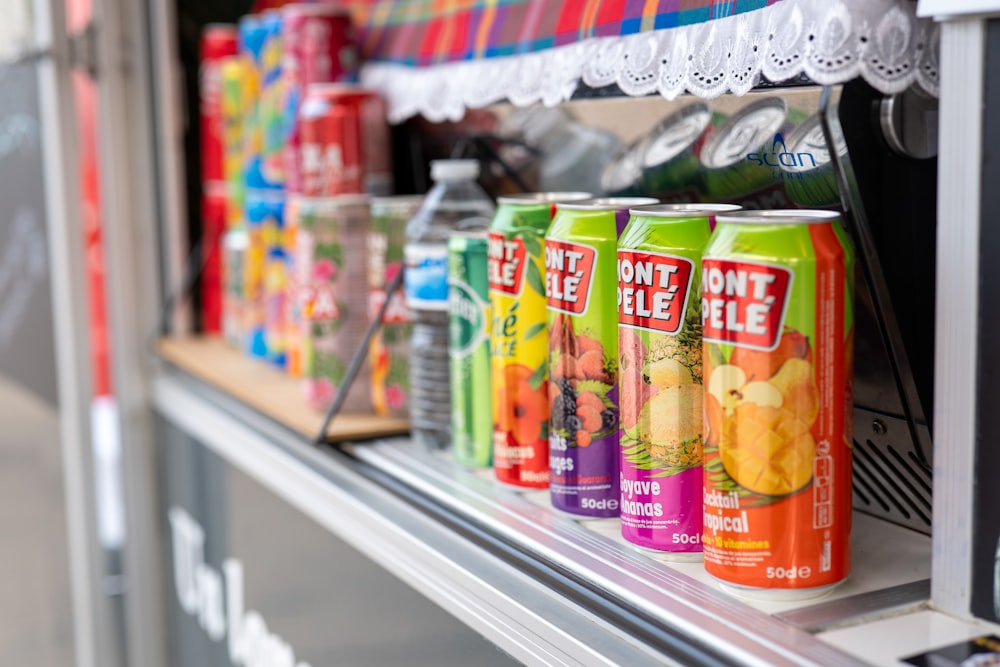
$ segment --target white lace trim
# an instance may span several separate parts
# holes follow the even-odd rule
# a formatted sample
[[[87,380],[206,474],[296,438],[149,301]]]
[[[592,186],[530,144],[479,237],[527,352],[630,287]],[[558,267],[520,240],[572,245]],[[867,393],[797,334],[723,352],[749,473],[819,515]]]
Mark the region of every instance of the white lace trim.
[[[915,83],[934,96],[939,91],[938,28],[932,20],[915,18],[915,3],[908,0],[784,0],[770,7],[700,24],[618,37],[595,38],[530,54],[417,68],[378,63],[364,65],[361,76],[363,84],[381,91],[387,99],[390,122],[398,122],[418,113],[433,121],[459,120],[467,108],[480,108],[506,99],[519,107],[539,102],[551,106],[570,99],[581,81],[592,88],[616,84],[628,95],[641,96],[657,92],[669,101],[686,92],[706,99],[730,92],[743,95],[756,85],[762,75],[771,81],[782,81],[804,74],[818,84],[833,85],[860,76],[882,93],[896,93]]]

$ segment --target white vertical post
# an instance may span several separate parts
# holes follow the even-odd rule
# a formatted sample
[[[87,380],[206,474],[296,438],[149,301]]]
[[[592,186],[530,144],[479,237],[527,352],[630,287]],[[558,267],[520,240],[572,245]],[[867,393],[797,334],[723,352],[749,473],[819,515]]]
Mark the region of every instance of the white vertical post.
[[[980,19],[959,19],[941,24],[941,75],[938,186],[935,375],[934,408],[934,486],[932,580],[932,604],[943,611],[965,618],[970,615],[972,556],[974,460],[977,410],[987,406],[979,406],[977,392],[978,360],[979,229],[980,221],[985,23]]]
[[[39,99],[47,214],[48,243],[63,471],[76,662],[77,667],[104,667],[102,642],[99,638],[104,620],[101,611],[101,553],[96,541],[96,520],[90,446],[90,411],[91,381],[88,304],[83,227],[80,215],[80,177],[75,127],[74,104],[64,6],[59,0],[34,0],[35,40],[40,49],[50,48],[51,56],[40,60],[38,66]]]

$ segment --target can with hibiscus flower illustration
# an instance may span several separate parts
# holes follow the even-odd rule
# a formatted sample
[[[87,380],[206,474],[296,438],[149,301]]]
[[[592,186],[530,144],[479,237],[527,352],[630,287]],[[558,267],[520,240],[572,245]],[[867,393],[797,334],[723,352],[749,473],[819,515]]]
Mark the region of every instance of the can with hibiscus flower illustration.
[[[548,484],[547,316],[544,281],[544,237],[554,215],[556,202],[582,200],[591,197],[589,193],[568,192],[564,193],[537,193],[499,197],[497,210],[490,225],[488,250],[489,298],[492,309],[493,325],[491,329],[494,458],[497,478],[504,483],[531,488],[545,488]]]
[[[558,204],[556,215],[545,239],[544,255],[549,329],[549,396],[551,405],[549,427],[552,504],[559,510],[592,517],[618,517],[619,505],[618,332],[616,254],[617,240],[629,220],[629,208],[658,203],[655,199],[644,197],[613,197]]]
[[[325,410],[341,389],[350,359],[362,343],[368,322],[367,269],[367,240],[369,228],[369,204],[367,195],[345,195],[329,198],[299,198],[296,203],[298,226],[295,237],[298,302],[301,306],[302,360],[306,399],[314,409]],[[368,367],[366,363],[353,383],[343,408],[345,412],[367,412],[371,409]]]
[[[409,377],[410,341],[413,329],[411,313],[406,305],[404,292],[401,288],[393,295],[382,322],[382,327],[374,334],[369,347],[369,361],[371,365],[371,381],[372,403],[376,413],[386,416],[408,417],[410,392]],[[402,269],[404,260],[405,231],[408,221],[416,212],[423,200],[423,196],[398,196],[394,197],[373,197],[371,204],[371,228],[368,240],[368,267],[369,317],[376,315],[387,298],[386,288]]]
[[[665,204],[632,209],[631,221],[618,240],[619,392],[621,455],[620,481],[622,490],[621,525],[623,539],[641,548],[653,550],[676,562],[702,559],[703,482],[702,477],[703,450],[701,305],[699,295],[701,258],[716,214],[738,210],[740,206],[720,204]]]
[[[717,216],[717,226],[702,259],[701,292],[704,386],[704,556],[706,571],[739,594],[760,599],[804,599],[823,595],[849,575],[852,489],[853,252],[836,212],[816,210],[739,211]]]

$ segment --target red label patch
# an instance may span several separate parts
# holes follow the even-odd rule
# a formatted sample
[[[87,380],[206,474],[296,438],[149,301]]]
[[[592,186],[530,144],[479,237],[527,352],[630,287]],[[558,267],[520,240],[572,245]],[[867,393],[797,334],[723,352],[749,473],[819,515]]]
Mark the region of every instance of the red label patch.
[[[597,250],[589,246],[561,241],[546,239],[545,246],[546,289],[548,307],[574,315],[586,313],[597,255]]]
[[[702,308],[703,336],[705,340],[733,344],[765,350],[776,348],[781,335],[792,277],[790,270],[785,267],[708,258],[704,258],[702,264]]]
[[[686,258],[657,253],[623,250],[618,250],[618,297],[619,323],[671,334],[677,334],[683,326],[689,292],[693,263]]]
[[[488,272],[489,290],[515,296],[520,295],[525,269],[526,249],[521,239],[506,239],[502,234],[491,232],[488,238]]]

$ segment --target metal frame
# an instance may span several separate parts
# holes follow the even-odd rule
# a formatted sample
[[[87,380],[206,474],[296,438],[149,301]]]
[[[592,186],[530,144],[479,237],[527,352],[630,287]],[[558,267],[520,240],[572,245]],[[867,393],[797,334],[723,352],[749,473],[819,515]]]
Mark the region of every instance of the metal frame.
[[[943,23],[941,31],[941,82],[938,201],[936,338],[935,359],[934,482],[932,588],[932,602],[938,609],[963,618],[970,615],[973,514],[973,492],[976,436],[978,356],[978,330],[980,187],[979,175],[982,159],[983,92],[985,32],[983,20],[965,19]]]
[[[100,585],[103,573],[101,548],[97,540],[96,507],[91,450],[90,398],[91,390],[88,295],[86,289],[84,263],[86,258],[79,207],[79,165],[76,139],[70,51],[63,3],[50,0],[34,0],[35,36],[39,52],[49,53],[38,61],[38,72],[45,186],[48,215],[47,223],[62,454],[76,663],[80,667],[102,667],[106,664],[110,616],[102,601]]]
[[[155,167],[149,156],[156,154],[149,40],[148,5],[120,0],[95,0],[95,20],[100,27],[95,46],[101,74],[98,80],[98,131],[109,334],[114,352],[112,366],[114,390],[119,410],[127,536],[124,557],[127,664],[165,665],[166,647],[162,557],[157,530],[155,442],[150,404],[149,385],[153,361],[151,345],[158,321],[159,279],[149,268],[157,266],[158,226],[135,222],[157,220]]]

